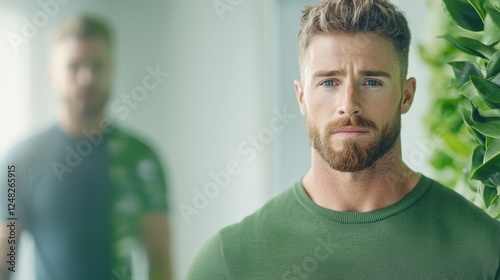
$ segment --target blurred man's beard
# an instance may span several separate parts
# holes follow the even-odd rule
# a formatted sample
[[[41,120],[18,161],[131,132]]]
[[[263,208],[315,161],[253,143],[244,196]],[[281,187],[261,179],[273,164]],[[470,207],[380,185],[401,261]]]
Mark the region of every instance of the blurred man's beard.
[[[353,172],[360,171],[372,166],[376,161],[390,150],[394,145],[399,137],[401,128],[401,121],[399,111],[392,123],[385,123],[381,130],[377,130],[375,123],[369,120],[358,117],[347,118],[327,125],[322,136],[317,127],[312,124],[306,115],[307,132],[314,148],[319,154],[329,165],[332,169],[344,172]],[[346,139],[343,140],[343,149],[337,151],[333,149],[331,141],[332,133],[337,129],[341,127],[350,125],[375,130],[376,135],[370,138],[368,144],[366,140]]]
[[[74,119],[81,121],[85,121],[92,120],[96,118],[101,116],[104,112],[107,101],[109,95],[105,94],[93,98],[97,98],[97,100],[84,100],[86,101],[78,100],[66,100],[68,106],[71,114]]]

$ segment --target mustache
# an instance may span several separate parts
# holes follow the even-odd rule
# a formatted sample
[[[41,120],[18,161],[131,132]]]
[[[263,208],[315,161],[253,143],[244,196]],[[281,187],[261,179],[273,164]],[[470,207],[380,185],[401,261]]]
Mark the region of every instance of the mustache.
[[[96,87],[94,86],[87,86],[83,87],[80,87],[76,89],[76,93],[79,95],[87,95],[92,94],[98,91]]]
[[[352,117],[347,117],[336,121],[330,122],[327,126],[325,131],[327,136],[328,135],[333,134],[335,131],[342,127],[349,126],[353,126],[362,128],[373,129],[377,129],[376,124],[372,121],[359,116],[354,116]]]

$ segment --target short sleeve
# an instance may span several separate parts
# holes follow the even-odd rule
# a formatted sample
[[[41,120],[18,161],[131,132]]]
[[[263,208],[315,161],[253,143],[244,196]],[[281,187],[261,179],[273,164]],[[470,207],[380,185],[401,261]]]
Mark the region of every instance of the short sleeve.
[[[141,183],[143,198],[145,205],[145,210],[149,212],[164,212],[168,210],[167,195],[167,185],[162,165],[154,152],[150,150],[144,155],[146,156],[140,158],[137,164],[137,175]]]
[[[109,173],[111,182],[114,187],[115,197],[119,200],[128,201],[131,195],[140,201],[142,211],[147,212],[165,212],[168,210],[167,197],[167,187],[163,167],[159,159],[154,151],[150,147],[134,137],[128,135],[117,129],[111,133],[107,143],[110,156],[110,162]]]

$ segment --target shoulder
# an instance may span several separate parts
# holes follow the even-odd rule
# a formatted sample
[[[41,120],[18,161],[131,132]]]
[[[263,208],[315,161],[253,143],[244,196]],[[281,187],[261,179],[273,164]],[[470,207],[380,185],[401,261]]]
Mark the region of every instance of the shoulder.
[[[215,280],[228,279],[225,263],[222,252],[222,247],[223,247],[220,236],[220,232],[207,241],[200,250],[191,265],[186,279],[191,280]]]
[[[112,158],[121,162],[137,162],[145,166],[160,166],[161,162],[156,152],[149,143],[135,135],[119,127],[114,127],[114,129],[109,133],[107,143],[108,150]]]
[[[191,280],[198,279],[232,279],[228,268],[233,264],[246,260],[247,261],[255,254],[255,250],[262,247],[260,235],[266,235],[273,231],[280,229],[285,230],[282,226],[275,225],[276,223],[284,225],[283,219],[292,214],[289,210],[298,203],[293,202],[295,198],[293,187],[291,187],[269,201],[257,211],[243,219],[241,222],[225,227],[207,241],[197,255],[191,266],[187,279]]]
[[[135,151],[145,153],[150,153],[154,154],[154,152],[150,145],[146,143],[146,141],[140,138],[134,134],[126,130],[119,127],[115,127],[109,134],[109,141],[110,148],[117,149],[133,148]]]
[[[467,230],[485,236],[489,236],[494,239],[500,244],[500,222],[491,217],[483,210],[452,189],[448,188],[437,182],[430,179],[432,182],[431,186],[428,191],[426,199],[435,215],[441,217],[446,224],[457,226],[463,230]]]
[[[35,134],[29,136],[22,139],[11,147],[2,159],[8,163],[16,163],[27,164],[34,161],[34,159],[43,155],[54,143],[57,138],[55,135],[56,128],[54,124],[53,126],[48,127],[41,130]]]
[[[292,231],[297,219],[304,214],[304,208],[300,206],[294,190],[297,185],[296,183],[269,201],[258,210],[252,214],[246,217],[238,223],[234,224],[222,229],[219,233],[220,242],[223,249],[224,255],[229,257],[238,255],[241,252],[250,252],[263,246],[262,242],[266,242],[271,236],[280,236],[285,232]]]

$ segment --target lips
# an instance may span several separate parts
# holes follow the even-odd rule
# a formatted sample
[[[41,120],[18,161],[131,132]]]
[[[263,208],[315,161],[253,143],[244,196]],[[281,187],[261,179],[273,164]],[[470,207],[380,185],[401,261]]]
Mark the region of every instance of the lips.
[[[363,118],[359,116],[353,116],[334,121],[328,124],[325,130],[325,135],[333,135],[350,138],[354,137],[370,135],[371,131],[376,131],[377,127],[373,121]]]
[[[352,126],[345,126],[339,128],[334,131],[334,134],[345,133],[367,133],[370,131],[367,129],[362,127]]]

